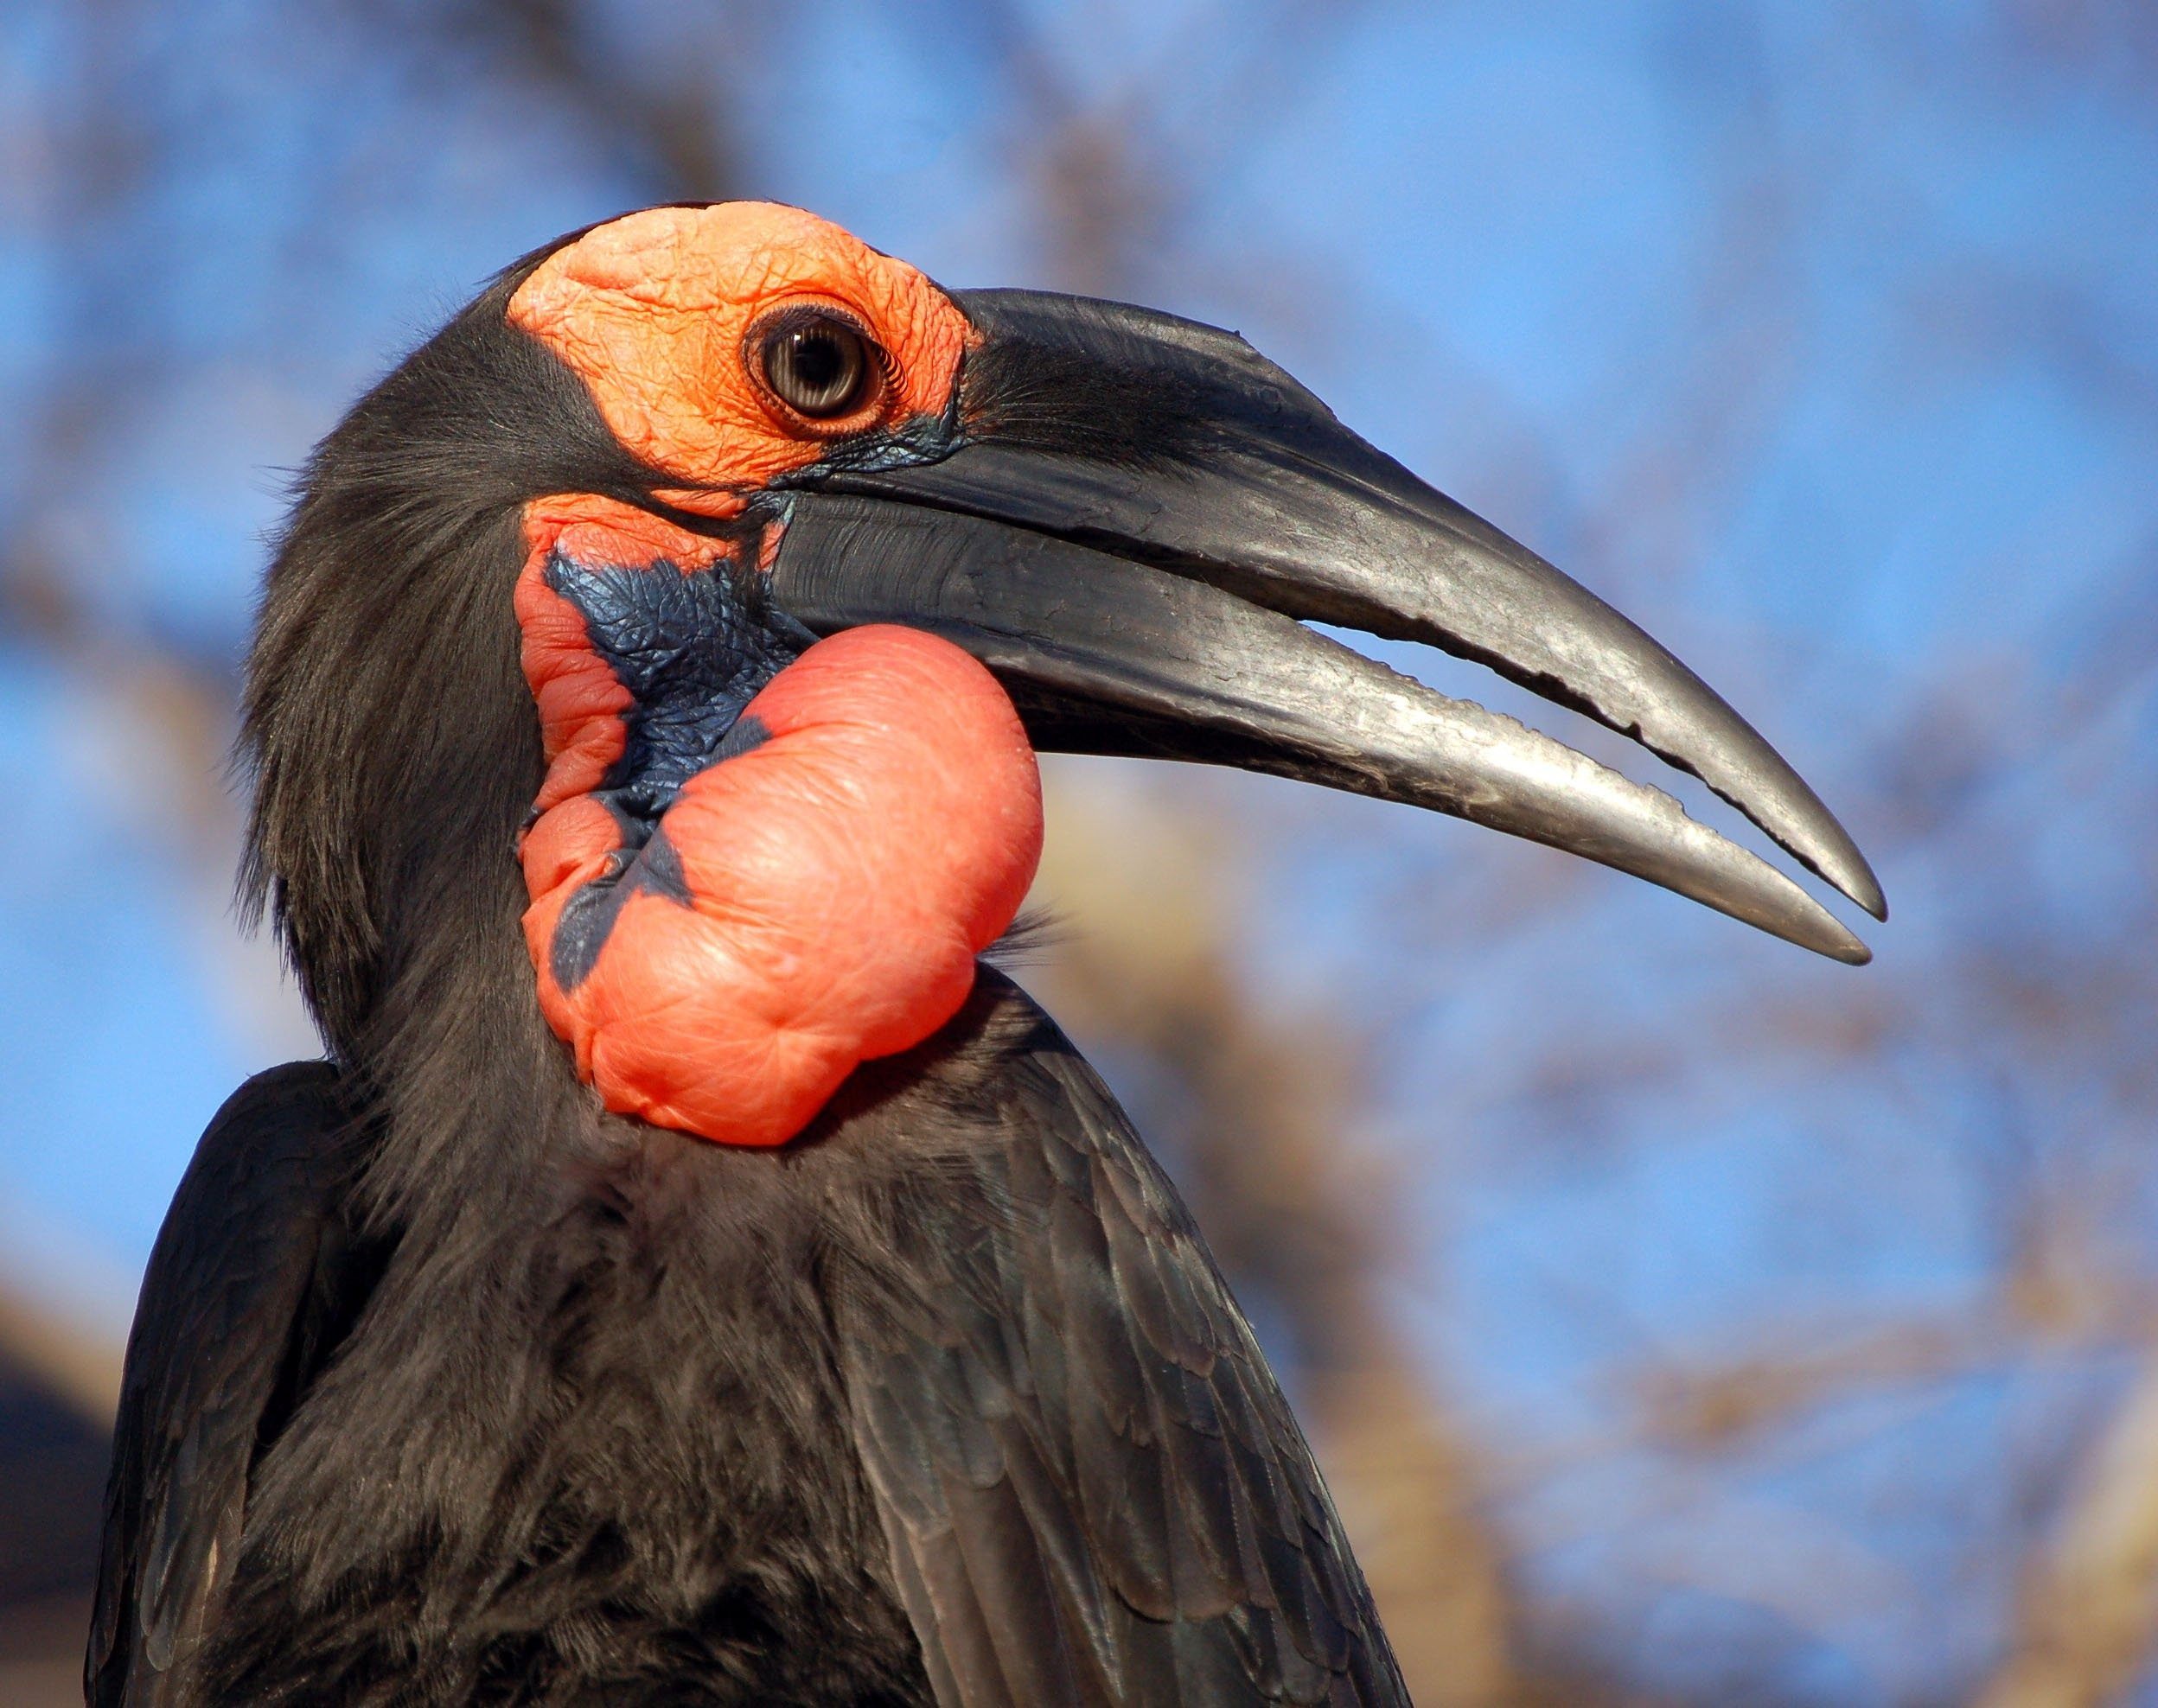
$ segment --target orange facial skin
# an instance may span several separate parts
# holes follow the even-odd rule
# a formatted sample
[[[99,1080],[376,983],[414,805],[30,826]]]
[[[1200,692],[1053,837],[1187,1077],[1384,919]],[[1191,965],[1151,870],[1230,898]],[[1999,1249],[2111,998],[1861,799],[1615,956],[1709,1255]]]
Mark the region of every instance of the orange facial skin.
[[[1032,878],[1042,841],[1036,759],[1008,696],[983,666],[947,640],[891,625],[855,628],[812,645],[753,694],[735,728],[763,736],[693,772],[647,828],[624,819],[618,806],[637,698],[588,632],[586,614],[548,583],[550,563],[663,576],[745,574],[769,567],[782,526],[716,540],[615,500],[570,494],[530,503],[515,605],[548,767],[520,851],[531,904],[523,920],[543,1013],[609,1109],[723,1143],[770,1147],[797,1136],[859,1061],[910,1048],[952,1017],[972,988],[976,958],[1011,922]],[[625,446],[678,487],[654,494],[676,508],[730,519],[769,480],[825,456],[833,429],[791,419],[757,385],[744,335],[775,309],[815,303],[852,316],[890,357],[870,420],[840,424],[852,432],[948,409],[969,330],[955,308],[920,274],[796,209],[737,204],[638,213],[588,233],[542,263],[514,296],[508,316],[580,374],[603,417]],[[595,895],[611,907],[596,953],[562,958],[561,934],[586,930]],[[583,923],[564,923],[582,895]]]
[[[602,417],[625,448],[683,485],[659,494],[683,509],[706,509],[708,494],[747,492],[820,458],[833,432],[807,433],[763,394],[744,360],[744,337],[758,320],[790,306],[833,306],[860,322],[891,360],[884,392],[868,417],[837,424],[853,432],[942,412],[951,402],[971,328],[947,296],[915,268],[875,252],[839,227],[795,207],[748,202],[644,210],[601,226],[549,257],[519,286],[508,309],[509,321],[545,344],[585,381]]]

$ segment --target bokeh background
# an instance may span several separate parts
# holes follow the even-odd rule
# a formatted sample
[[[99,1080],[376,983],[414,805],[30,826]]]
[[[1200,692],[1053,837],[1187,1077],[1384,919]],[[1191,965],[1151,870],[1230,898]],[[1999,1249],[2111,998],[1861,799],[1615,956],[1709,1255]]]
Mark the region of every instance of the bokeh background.
[[[351,398],[501,264],[564,230],[654,200],[760,195],[814,207],[951,284],[1026,284],[1127,297],[1242,328],[1377,443],[1620,604],[1720,685],[1808,774],[1875,859],[1896,911],[1866,972],[1822,964],[1652,889],[1443,819],[1246,777],[1093,762],[1054,764],[1046,896],[1065,923],[1027,977],[1107,1070],[1183,1181],[1306,1414],[1421,1704],[2158,1705],[2158,12],[2145,0],[1660,0],[787,3],[14,0],[0,10],[0,1700],[67,1700],[79,1647],[118,1344],[162,1209],[208,1113],[246,1073],[316,1048],[271,948],[239,934],[228,905],[239,808],[223,767],[252,593],[290,471]],[[1452,660],[1394,660],[1655,777],[1641,754]]]

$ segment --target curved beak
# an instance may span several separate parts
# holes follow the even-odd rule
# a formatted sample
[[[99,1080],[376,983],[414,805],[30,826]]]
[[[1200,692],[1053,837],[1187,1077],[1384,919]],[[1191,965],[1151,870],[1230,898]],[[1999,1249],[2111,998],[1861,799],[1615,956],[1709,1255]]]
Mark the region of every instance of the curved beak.
[[[775,602],[815,632],[895,621],[942,633],[980,658],[1004,680],[1041,749],[1166,757],[1229,764],[1431,808],[1584,856],[1654,882],[1810,949],[1855,965],[1870,959],[1865,946],[1789,877],[1686,815],[1676,802],[1515,721],[1427,689],[1306,626],[1312,620],[1439,647],[1604,722],[1705,781],[1807,867],[1877,917],[1886,917],[1880,888],[1850,838],[1792,768],[1708,686],[1645,633],[1548,564],[1344,429],[1316,398],[1233,334],[1124,305],[1030,291],[956,293],[977,332],[952,418],[844,447],[791,490],[770,584]]]

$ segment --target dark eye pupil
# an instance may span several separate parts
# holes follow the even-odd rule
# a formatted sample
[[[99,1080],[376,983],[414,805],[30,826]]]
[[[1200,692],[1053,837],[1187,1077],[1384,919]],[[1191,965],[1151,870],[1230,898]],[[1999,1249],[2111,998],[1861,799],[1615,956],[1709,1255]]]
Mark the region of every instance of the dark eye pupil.
[[[819,417],[845,414],[858,405],[869,379],[871,363],[862,339],[852,328],[827,320],[780,330],[765,346],[764,365],[767,380],[780,398],[804,415]]]

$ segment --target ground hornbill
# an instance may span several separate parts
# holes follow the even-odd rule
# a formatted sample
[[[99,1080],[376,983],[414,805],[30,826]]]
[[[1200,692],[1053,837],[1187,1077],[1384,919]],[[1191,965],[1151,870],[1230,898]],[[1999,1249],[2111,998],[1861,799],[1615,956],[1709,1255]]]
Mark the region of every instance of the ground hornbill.
[[[953,292],[800,211],[727,203],[647,210],[591,228],[516,264],[359,404],[314,454],[274,561],[249,669],[243,741],[256,789],[245,881],[273,914],[329,1049],[242,1087],[204,1136],[153,1254],[129,1351],[86,1684],[94,1704],[1384,1704],[1406,1696],[1317,1467],[1249,1331],[1179,1200],[1095,1077],[1027,997],[977,959],[1007,930],[1037,863],[1039,749],[1225,762],[1436,809],[1593,857],[1846,962],[1866,950],[1798,886],[1644,788],[1547,737],[1370,663],[1308,621],[1438,645],[1596,717],[1704,780],[1805,865],[1877,915],[1881,895],[1854,844],[1788,765],[1639,628],[1369,445],[1235,335],[1125,305],[1022,291]]]

